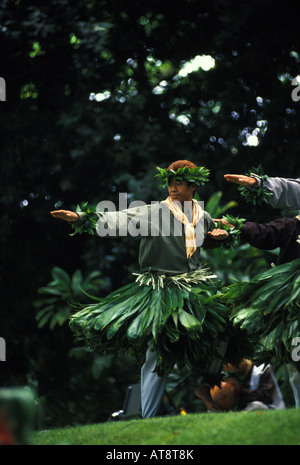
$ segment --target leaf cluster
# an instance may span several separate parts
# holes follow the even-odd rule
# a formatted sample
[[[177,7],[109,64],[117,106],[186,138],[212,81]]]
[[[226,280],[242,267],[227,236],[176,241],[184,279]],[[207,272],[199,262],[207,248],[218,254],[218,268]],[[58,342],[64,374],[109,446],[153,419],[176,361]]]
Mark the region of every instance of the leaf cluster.
[[[150,344],[157,354],[157,360],[156,371],[160,374],[166,371],[171,371],[175,364],[180,367],[188,366],[194,371],[208,374],[212,360],[220,357],[219,349],[222,342],[228,338],[230,333],[229,310],[220,300],[219,283],[204,279],[198,278],[196,285],[192,276],[188,283],[188,290],[186,278],[180,283],[171,280],[159,286],[152,286],[157,278],[153,277],[148,284],[141,284],[141,280],[127,285],[113,292],[103,299],[97,299],[98,303],[90,305],[73,315],[70,320],[70,327],[78,338],[84,340],[92,350],[104,354],[112,354],[127,351],[136,355],[138,359],[144,354]],[[235,363],[240,355],[236,350],[234,357]]]
[[[222,219],[217,223],[216,227],[224,230],[228,233],[228,237],[226,241],[222,245],[223,248],[227,249],[235,247],[238,244],[241,231],[241,228],[246,220],[242,218],[237,217],[233,217],[232,215],[227,214],[222,217]]]
[[[264,185],[264,181],[268,179],[268,176],[263,174],[263,169],[261,165],[256,168],[252,168],[248,173],[247,171],[247,176],[252,176],[254,175],[260,179],[260,185],[257,187],[252,187],[239,186],[238,189],[246,202],[251,203],[255,205],[262,205],[268,202],[268,198],[273,194],[265,189]]]
[[[234,324],[240,327],[256,345],[254,357],[260,361],[267,360],[272,356],[280,363],[293,363],[291,355],[293,349],[292,342],[294,338],[299,336],[300,328],[300,280],[299,276],[300,264],[300,258],[289,263],[278,266],[259,274],[249,281],[236,283],[229,286],[225,298],[233,307],[232,319]],[[299,361],[295,364],[299,367]]]
[[[62,326],[69,318],[71,307],[77,305],[86,301],[86,292],[99,292],[100,287],[103,285],[103,280],[100,278],[101,274],[99,271],[92,271],[85,279],[79,269],[71,276],[61,268],[56,266],[51,270],[52,280],[45,286],[39,286],[38,293],[42,297],[34,301],[34,305],[37,310],[36,319],[39,329],[47,325],[52,331],[56,325]]]
[[[74,236],[76,234],[82,234],[86,233],[92,235],[94,235],[98,219],[99,219],[97,214],[96,211],[96,207],[92,206],[89,205],[88,202],[84,202],[80,205],[77,205],[76,210],[77,213],[84,213],[85,215],[85,221],[81,224],[79,226],[74,223],[70,223],[72,227],[75,231],[74,233],[70,234],[70,236]]]

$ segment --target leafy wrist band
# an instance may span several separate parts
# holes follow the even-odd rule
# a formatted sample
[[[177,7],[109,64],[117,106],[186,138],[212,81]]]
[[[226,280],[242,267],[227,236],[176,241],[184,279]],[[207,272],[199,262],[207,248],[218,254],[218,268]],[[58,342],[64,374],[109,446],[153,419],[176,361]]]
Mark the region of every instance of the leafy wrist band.
[[[89,233],[87,234],[94,235],[97,223],[99,219],[99,218],[96,212],[96,207],[90,206],[89,206],[87,201],[80,206],[78,205],[77,204],[76,213],[84,213],[85,215],[85,220],[82,224],[81,222],[70,223],[73,229],[74,229],[74,233],[70,234],[70,236],[74,236],[76,234]]]
[[[267,190],[264,185],[265,180],[269,179],[269,177],[263,174],[263,170],[261,164],[256,168],[252,168],[248,174],[247,172],[247,176],[255,176],[260,179],[260,184],[257,188],[256,186],[252,187],[239,186],[238,189],[240,191],[241,195],[245,200],[246,202],[255,204],[261,205],[265,202],[268,202],[268,198],[273,194]]]

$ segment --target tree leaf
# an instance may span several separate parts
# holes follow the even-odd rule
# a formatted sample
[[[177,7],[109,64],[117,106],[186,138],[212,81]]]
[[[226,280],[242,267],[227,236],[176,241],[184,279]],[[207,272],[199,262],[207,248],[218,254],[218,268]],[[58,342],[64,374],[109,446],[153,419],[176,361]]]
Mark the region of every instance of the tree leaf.
[[[197,318],[185,311],[186,310],[181,309],[179,312],[179,320],[180,322],[185,328],[193,330],[198,328],[201,327],[201,324]]]

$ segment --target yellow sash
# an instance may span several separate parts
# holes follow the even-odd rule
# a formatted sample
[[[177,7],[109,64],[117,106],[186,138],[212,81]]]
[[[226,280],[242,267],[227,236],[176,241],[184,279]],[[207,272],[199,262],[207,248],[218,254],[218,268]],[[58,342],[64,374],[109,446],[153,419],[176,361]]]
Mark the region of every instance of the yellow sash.
[[[192,223],[189,222],[181,207],[181,203],[177,201],[173,202],[170,196],[163,202],[161,202],[167,205],[173,215],[180,221],[185,225],[185,238],[186,250],[187,258],[190,258],[196,250],[196,241],[195,226],[202,217],[203,217],[204,213],[202,209],[196,200],[192,199],[193,204],[192,213]]]

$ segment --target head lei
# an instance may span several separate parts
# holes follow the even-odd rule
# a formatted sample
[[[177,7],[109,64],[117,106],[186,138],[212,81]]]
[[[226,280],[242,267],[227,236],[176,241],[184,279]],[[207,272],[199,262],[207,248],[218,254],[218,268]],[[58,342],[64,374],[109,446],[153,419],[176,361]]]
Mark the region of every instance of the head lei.
[[[199,167],[189,168],[187,165],[176,170],[169,169],[165,169],[158,167],[156,169],[160,172],[154,176],[160,181],[160,186],[164,188],[168,186],[170,179],[174,179],[177,184],[181,183],[183,179],[189,182],[198,185],[196,186],[201,186],[208,182],[209,178],[209,170],[204,167]]]

